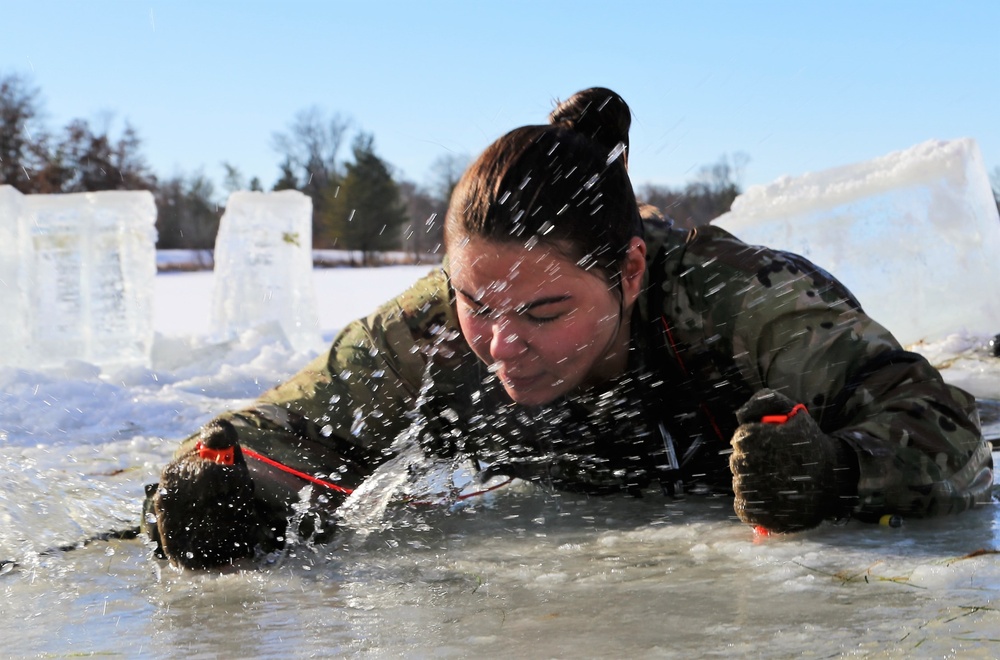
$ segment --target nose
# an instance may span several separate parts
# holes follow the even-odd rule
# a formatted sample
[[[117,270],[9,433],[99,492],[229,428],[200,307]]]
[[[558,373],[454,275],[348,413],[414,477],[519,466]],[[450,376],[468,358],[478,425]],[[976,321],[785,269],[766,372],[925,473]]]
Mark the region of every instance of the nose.
[[[492,336],[490,344],[490,355],[496,361],[510,360],[519,356],[524,353],[527,347],[521,335],[509,319],[503,318],[495,320],[492,326]]]

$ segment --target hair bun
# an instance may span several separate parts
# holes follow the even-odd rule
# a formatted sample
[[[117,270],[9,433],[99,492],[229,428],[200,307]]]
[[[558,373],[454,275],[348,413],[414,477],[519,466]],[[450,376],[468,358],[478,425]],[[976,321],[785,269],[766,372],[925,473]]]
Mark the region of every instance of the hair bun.
[[[549,122],[554,125],[560,125],[580,133],[607,148],[610,153],[621,145],[628,146],[628,137],[631,121],[631,112],[624,100],[612,90],[601,87],[595,87],[577,92],[567,99],[559,103],[549,116]]]

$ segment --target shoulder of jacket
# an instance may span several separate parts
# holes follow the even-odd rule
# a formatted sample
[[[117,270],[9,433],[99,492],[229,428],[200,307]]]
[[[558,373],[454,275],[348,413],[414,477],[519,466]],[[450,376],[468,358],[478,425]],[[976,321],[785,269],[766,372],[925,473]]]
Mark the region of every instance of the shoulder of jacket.
[[[700,266],[705,267],[715,264],[752,272],[758,270],[768,262],[773,252],[757,246],[749,246],[723,229],[710,225],[706,225],[692,229],[681,229],[667,228],[647,231],[647,269],[656,276],[676,277],[681,274],[690,274],[692,268]]]
[[[457,330],[458,326],[452,303],[448,278],[443,268],[434,269],[396,297],[383,305],[369,321],[372,325],[403,323],[415,341],[432,340],[443,331]]]

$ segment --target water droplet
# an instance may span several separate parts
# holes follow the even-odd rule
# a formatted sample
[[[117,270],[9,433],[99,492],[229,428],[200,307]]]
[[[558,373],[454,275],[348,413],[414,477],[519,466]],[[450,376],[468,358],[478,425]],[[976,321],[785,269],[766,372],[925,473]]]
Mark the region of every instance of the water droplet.
[[[619,142],[611,151],[606,162],[606,165],[609,165],[625,152],[625,145],[623,142]]]

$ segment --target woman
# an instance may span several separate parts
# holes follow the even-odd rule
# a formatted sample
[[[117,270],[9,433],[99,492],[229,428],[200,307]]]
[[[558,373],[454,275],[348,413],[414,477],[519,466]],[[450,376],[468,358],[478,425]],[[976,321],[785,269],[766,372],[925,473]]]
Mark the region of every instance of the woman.
[[[630,111],[618,94],[595,87],[556,107],[547,125],[520,127],[494,142],[466,172],[453,194],[445,225],[446,263],[375,313],[344,328],[327,353],[246,409],[225,414],[186,441],[147,498],[146,528],[172,562],[195,568],[220,564],[281,544],[286,531],[322,538],[334,528],[336,507],[399,447],[392,443],[406,431],[434,456],[466,456],[493,474],[502,474],[595,493],[633,492],[658,485],[668,492],[732,490],[736,512],[743,521],[777,531],[803,530],[830,518],[876,519],[887,514],[926,516],[962,511],[989,499],[993,479],[990,447],[982,438],[972,397],[946,384],[923,357],[904,351],[886,330],[870,319],[843,285],[801,257],[744,244],[714,226],[686,233],[643,223],[626,170]],[[309,513],[296,509],[297,529],[285,530],[299,497],[309,497]]]

